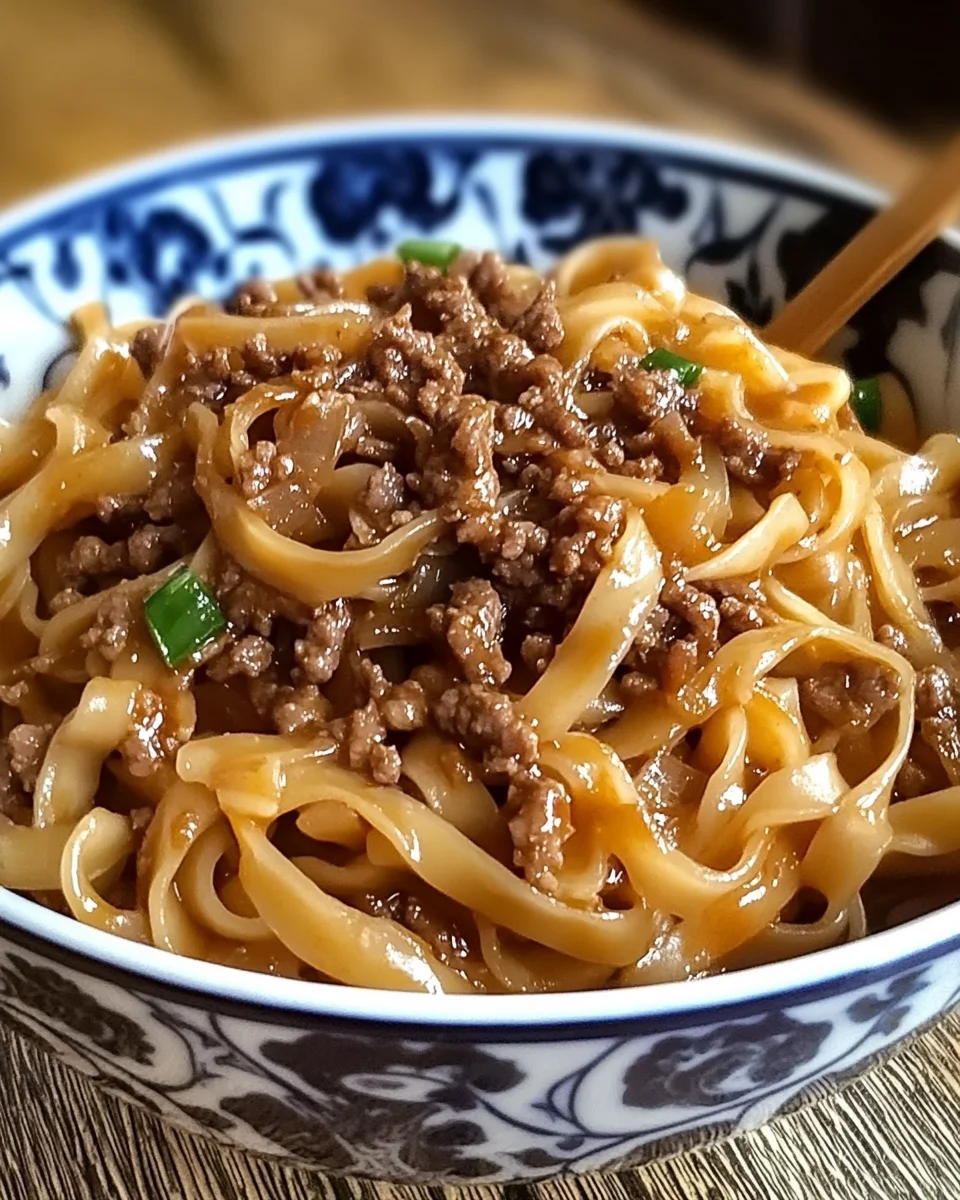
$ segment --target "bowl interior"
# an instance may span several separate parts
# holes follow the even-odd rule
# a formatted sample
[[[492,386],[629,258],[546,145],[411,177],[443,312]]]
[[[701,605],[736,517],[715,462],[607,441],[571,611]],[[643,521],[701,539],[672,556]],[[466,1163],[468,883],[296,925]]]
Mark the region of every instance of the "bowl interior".
[[[139,163],[49,195],[0,217],[0,417],[12,417],[43,389],[70,348],[69,315],[81,304],[102,300],[116,321],[163,313],[183,294],[223,297],[249,276],[282,277],[321,263],[341,268],[387,252],[408,235],[439,236],[542,266],[586,238],[623,232],[656,238],[668,263],[686,274],[692,287],[729,303],[759,327],[853,235],[880,198],[851,180],[796,162],[642,129],[567,123],[415,120],[294,129],[215,143]],[[956,340],[960,324],[960,251],[952,240],[934,243],[855,318],[834,347],[856,377],[888,371],[899,377],[927,431],[960,425]],[[192,986],[267,1003],[323,1009],[341,989],[263,979],[193,963],[188,974],[171,956],[106,938],[0,890],[0,918],[101,960]],[[693,991],[733,1000],[751,990],[813,984],[858,963],[863,970],[947,939],[957,925],[942,913],[928,917],[920,938],[893,929],[858,946],[811,956],[819,964],[783,964],[697,984]],[[600,993],[586,1000],[551,997],[538,1001],[538,1020],[552,1003],[558,1020],[645,1007],[699,1002],[665,984],[646,1000]],[[349,1010],[382,1013],[383,1005],[350,994]],[[516,998],[502,997],[497,1006],[517,1020]],[[399,1016],[409,1003],[397,997],[391,1008]],[[451,997],[463,1016],[470,998]]]
[[[589,236],[634,232],[657,239],[669,264],[687,274],[692,287],[729,303],[759,327],[850,238],[879,198],[850,180],[800,163],[658,132],[612,126],[464,120],[364,124],[296,129],[206,145],[142,162],[42,198],[0,219],[0,413],[8,417],[35,395],[68,342],[65,323],[80,304],[103,300],[117,321],[162,313],[182,295],[224,296],[251,274],[277,278],[320,263],[343,267],[386,252],[412,234],[448,238],[541,265]],[[836,347],[855,376],[891,370],[904,381],[926,429],[944,428],[956,414],[956,340],[960,322],[960,252],[948,241],[933,244],[854,320]]]

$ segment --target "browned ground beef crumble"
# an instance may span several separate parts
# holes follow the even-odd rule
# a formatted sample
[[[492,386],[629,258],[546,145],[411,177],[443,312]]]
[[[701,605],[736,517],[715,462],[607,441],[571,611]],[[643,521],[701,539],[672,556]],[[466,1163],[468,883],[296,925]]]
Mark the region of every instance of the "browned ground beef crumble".
[[[513,284],[499,256],[463,254],[447,273],[411,262],[398,286],[370,290],[382,313],[363,356],[350,362],[330,347],[302,346],[277,354],[257,335],[239,349],[223,347],[171,361],[166,326],[146,327],[135,337],[131,352],[146,378],[163,369],[168,399],[182,414],[195,401],[217,411],[258,383],[283,377],[317,413],[343,396],[389,404],[403,419],[389,426],[361,420],[347,437],[347,458],[374,468],[349,511],[348,547],[370,547],[426,509],[438,509],[448,527],[445,542],[457,569],[431,594],[419,645],[405,655],[362,650],[357,629],[371,602],[336,600],[312,610],[260,583],[222,557],[211,582],[229,624],[227,633],[197,659],[194,683],[211,705],[227,690],[246,696],[236,727],[335,737],[344,763],[382,784],[399,783],[403,745],[414,731],[432,727],[458,742],[507,808],[517,867],[537,886],[552,892],[570,830],[570,797],[560,783],[539,774],[537,730],[521,717],[515,700],[546,668],[625,527],[624,502],[589,489],[591,470],[673,483],[709,437],[718,445],[732,479],[767,493],[796,469],[799,458],[728,422],[710,423],[699,410],[697,390],[683,387],[673,372],[643,370],[636,354],[624,353],[608,373],[592,370],[585,390],[609,394],[610,410],[595,419],[582,409],[555,352],[564,334],[552,281],[531,296]],[[195,550],[205,530],[204,513],[192,486],[193,463],[186,457],[163,472],[147,496],[106,496],[58,565],[60,588],[48,606],[56,612],[121,581],[152,573]],[[675,694],[730,636],[777,620],[757,585],[734,580],[698,588],[665,562],[665,582],[657,604],[617,672],[614,687],[624,703],[657,687]],[[894,704],[890,680],[881,670],[826,671],[802,684],[803,705],[826,725],[868,729]],[[255,505],[297,473],[295,437],[279,449],[269,422],[256,426],[234,484]],[[169,758],[193,731],[168,727],[161,697],[146,691],[121,754],[131,773],[143,774]],[[106,595],[81,643],[84,650],[115,662],[142,616],[142,597],[123,584]],[[6,798],[32,789],[52,728],[22,723],[0,740],[0,793]],[[928,673],[918,686],[920,738],[934,748],[957,738],[957,712],[939,677]],[[255,280],[239,290],[227,310],[249,318],[279,312],[275,288]],[[340,278],[324,268],[298,277],[304,299],[318,303],[343,295]],[[150,410],[134,408],[124,427],[129,434],[149,433]]]
[[[815,676],[800,681],[801,703],[828,724],[836,728],[865,731],[870,729],[898,703],[894,676],[886,668],[871,664],[849,667],[827,664]]]

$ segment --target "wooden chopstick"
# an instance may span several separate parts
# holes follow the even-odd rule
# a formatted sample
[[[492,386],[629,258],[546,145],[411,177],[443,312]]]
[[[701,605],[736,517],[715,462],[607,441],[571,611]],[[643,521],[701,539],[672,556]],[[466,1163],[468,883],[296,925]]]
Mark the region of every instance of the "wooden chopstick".
[[[806,356],[813,355],[872,297],[945,228],[960,207],[960,134],[927,164],[913,184],[890,206],[876,215],[801,292],[786,304],[765,329],[764,336],[770,343]]]

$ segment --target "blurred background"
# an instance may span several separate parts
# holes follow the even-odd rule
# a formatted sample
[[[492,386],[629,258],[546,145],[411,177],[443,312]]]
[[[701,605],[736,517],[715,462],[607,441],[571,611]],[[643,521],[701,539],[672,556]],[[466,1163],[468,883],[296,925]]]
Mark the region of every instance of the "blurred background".
[[[263,123],[356,113],[411,110],[509,110],[647,121],[813,156],[895,188],[960,114],[954,47],[960,28],[960,7],[937,0],[914,0],[908,8],[869,0],[430,0],[0,0],[0,43],[6,50],[0,81],[0,203],[96,166],[183,140]]]

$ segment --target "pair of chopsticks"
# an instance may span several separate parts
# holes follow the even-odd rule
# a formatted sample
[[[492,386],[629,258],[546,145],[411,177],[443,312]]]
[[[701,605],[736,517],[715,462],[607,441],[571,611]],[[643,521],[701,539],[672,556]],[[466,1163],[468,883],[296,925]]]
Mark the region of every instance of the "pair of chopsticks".
[[[913,184],[891,205],[868,222],[825,268],[773,318],[762,334],[768,342],[809,357],[815,354],[855,313],[921,251],[948,225],[960,206],[960,136],[956,137],[925,167]]]

